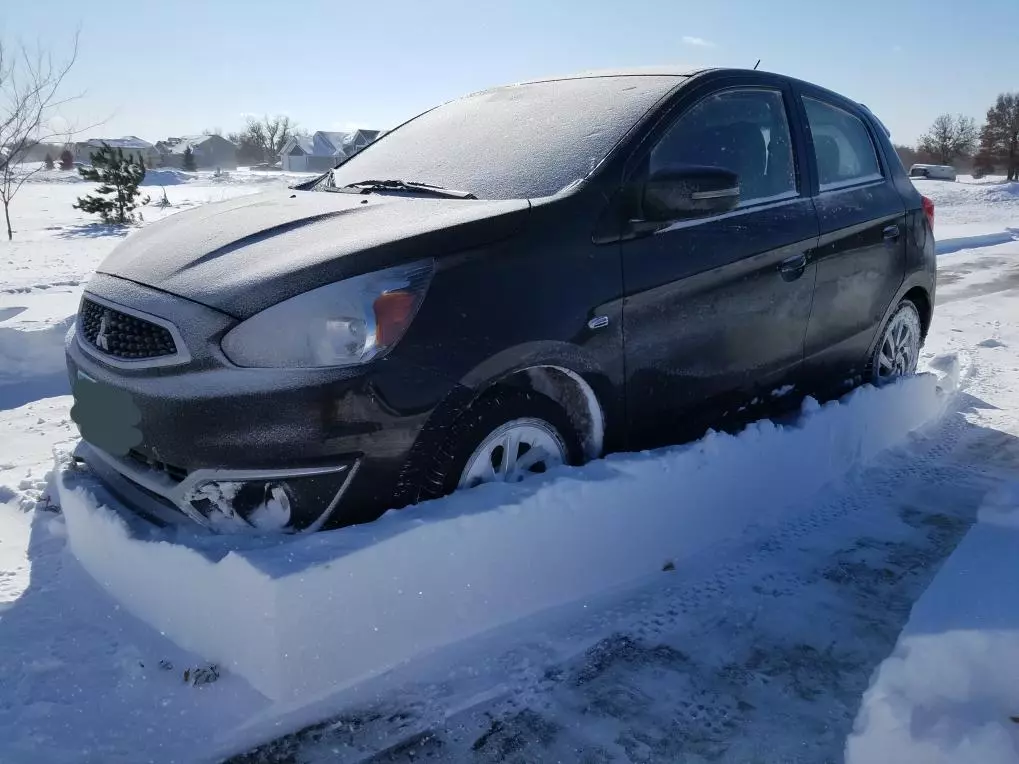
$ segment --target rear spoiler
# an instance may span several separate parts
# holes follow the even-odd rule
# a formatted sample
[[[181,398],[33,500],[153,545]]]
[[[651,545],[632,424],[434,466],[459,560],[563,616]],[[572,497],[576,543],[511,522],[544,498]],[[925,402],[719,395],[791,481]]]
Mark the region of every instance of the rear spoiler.
[[[885,125],[864,103],[857,104],[868,113],[878,125],[879,125],[886,135],[886,137],[891,138],[891,132]]]

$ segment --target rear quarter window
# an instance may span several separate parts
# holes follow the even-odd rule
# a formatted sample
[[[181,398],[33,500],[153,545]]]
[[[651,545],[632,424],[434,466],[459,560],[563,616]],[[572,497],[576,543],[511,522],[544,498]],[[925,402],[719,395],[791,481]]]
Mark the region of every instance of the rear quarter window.
[[[875,147],[870,133],[863,120],[850,112],[823,101],[808,97],[803,97],[816,160],[821,191],[825,191],[883,179]]]

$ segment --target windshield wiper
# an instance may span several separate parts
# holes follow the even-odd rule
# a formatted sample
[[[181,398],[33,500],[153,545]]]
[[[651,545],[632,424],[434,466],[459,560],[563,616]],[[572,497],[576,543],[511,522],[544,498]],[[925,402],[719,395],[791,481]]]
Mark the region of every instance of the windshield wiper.
[[[478,198],[472,193],[418,182],[398,180],[364,180],[334,189],[338,191],[345,191],[349,193],[362,193],[366,194],[378,191],[404,191],[424,194],[441,197],[463,199],[474,199]]]

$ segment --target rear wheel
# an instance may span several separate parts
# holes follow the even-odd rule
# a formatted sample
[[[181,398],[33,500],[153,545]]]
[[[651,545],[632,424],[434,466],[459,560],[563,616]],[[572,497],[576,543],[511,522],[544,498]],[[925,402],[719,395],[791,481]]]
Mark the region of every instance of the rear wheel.
[[[508,388],[494,390],[477,400],[455,421],[444,444],[436,455],[428,482],[432,487],[431,493],[447,493],[491,482],[519,482],[535,474],[541,474],[557,466],[580,463],[582,453],[580,441],[565,411],[551,399],[533,391]]]
[[[911,300],[902,300],[884,327],[869,364],[867,380],[876,385],[882,385],[901,377],[915,373],[917,366],[922,339],[922,330],[920,317],[916,306]]]

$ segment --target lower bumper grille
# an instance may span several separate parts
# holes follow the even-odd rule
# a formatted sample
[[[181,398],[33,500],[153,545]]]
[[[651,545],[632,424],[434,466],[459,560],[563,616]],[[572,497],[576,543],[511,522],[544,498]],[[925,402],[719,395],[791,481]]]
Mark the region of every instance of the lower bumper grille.
[[[201,525],[219,530],[303,532],[317,530],[325,523],[357,471],[359,464],[356,459],[327,467],[248,470],[221,470],[201,469],[188,472],[181,468],[154,461],[135,450],[122,458],[113,457],[84,441],[80,441],[75,455],[90,465],[111,488],[133,504],[152,505],[154,500],[163,513],[169,506]]]
[[[136,462],[142,467],[162,473],[174,481],[179,483],[187,477],[188,473],[186,469],[155,460],[136,450],[133,449],[128,452],[128,457]]]

